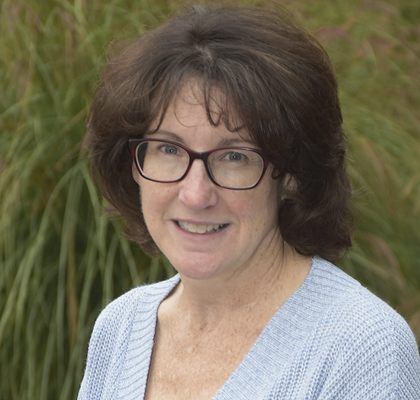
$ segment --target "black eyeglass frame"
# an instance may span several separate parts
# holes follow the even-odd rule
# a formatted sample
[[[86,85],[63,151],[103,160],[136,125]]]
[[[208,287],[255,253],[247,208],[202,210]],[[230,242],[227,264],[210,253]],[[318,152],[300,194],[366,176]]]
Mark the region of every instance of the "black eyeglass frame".
[[[219,187],[232,190],[247,190],[255,188],[261,181],[264,175],[269,163],[264,156],[261,150],[245,147],[237,147],[233,146],[217,148],[206,152],[197,152],[188,148],[183,145],[173,141],[160,139],[148,138],[136,139],[138,138],[130,138],[128,142],[132,157],[138,171],[142,177],[150,181],[161,183],[171,183],[178,182],[184,179],[188,173],[194,160],[198,159],[203,161],[208,175],[213,183]],[[208,159],[211,154],[217,151],[224,150],[226,149],[241,150],[251,151],[256,153],[263,159],[263,169],[260,177],[256,183],[251,186],[240,188],[234,188],[222,185],[215,180],[208,166]],[[136,156],[137,149],[140,144],[148,141],[157,142],[163,142],[177,146],[183,149],[189,156],[189,164],[184,174],[179,178],[175,180],[165,181],[156,180],[149,177],[144,174],[138,162],[137,155]]]

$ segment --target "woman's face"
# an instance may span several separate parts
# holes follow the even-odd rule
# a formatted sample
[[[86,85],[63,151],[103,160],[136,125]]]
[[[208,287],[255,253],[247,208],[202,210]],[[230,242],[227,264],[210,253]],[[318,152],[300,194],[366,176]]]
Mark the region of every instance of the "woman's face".
[[[212,182],[207,174],[203,161],[195,160],[185,178],[181,182],[167,183],[158,183],[141,178],[137,170],[133,168],[134,178],[140,187],[142,210],[147,227],[156,244],[182,276],[194,279],[208,279],[216,276],[226,279],[236,273],[249,268],[255,268],[262,258],[278,254],[281,248],[281,238],[277,228],[278,190],[279,181],[271,179],[272,166],[269,166],[262,180],[257,187],[249,190],[232,190],[219,187]],[[215,127],[211,126],[204,109],[197,101],[187,85],[176,102],[169,107],[159,129],[151,137],[160,139],[175,141],[193,150],[200,152],[226,146],[256,147],[247,138],[246,133],[230,132],[222,123]]]

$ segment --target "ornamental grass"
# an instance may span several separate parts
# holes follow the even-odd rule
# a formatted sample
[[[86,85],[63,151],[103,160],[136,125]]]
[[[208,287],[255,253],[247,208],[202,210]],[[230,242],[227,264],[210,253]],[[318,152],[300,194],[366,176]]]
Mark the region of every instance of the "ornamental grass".
[[[183,2],[175,0],[1,0],[0,5],[0,364],[0,400],[75,399],[83,374],[88,342],[95,319],[106,304],[134,286],[163,279],[175,273],[165,258],[150,259],[136,246],[123,238],[120,220],[107,218],[103,212],[104,202],[92,184],[87,157],[82,151],[86,117],[100,67],[106,61],[106,46],[112,40],[124,40],[156,27]],[[348,143],[348,169],[354,183],[356,219],[354,246],[342,259],[340,266],[400,312],[420,339],[420,5],[419,0],[335,0],[270,1],[270,7],[284,7],[301,21],[327,49],[337,72]],[[235,1],[241,5],[264,5],[263,1]]]

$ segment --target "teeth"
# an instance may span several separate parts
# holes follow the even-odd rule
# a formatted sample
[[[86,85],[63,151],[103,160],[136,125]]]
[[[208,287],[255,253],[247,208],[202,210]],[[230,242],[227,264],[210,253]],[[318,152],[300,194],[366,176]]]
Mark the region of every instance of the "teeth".
[[[205,234],[206,233],[215,232],[225,227],[226,226],[225,224],[205,225],[198,225],[186,222],[180,222],[179,220],[178,225],[184,230],[193,233]]]

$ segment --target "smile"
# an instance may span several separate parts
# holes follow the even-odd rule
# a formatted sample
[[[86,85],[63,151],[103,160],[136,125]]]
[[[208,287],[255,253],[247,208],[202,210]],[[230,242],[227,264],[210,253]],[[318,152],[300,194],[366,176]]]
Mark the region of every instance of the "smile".
[[[182,229],[188,232],[192,233],[205,234],[217,232],[225,228],[228,224],[224,224],[204,225],[198,225],[186,222],[176,221],[177,225]]]

